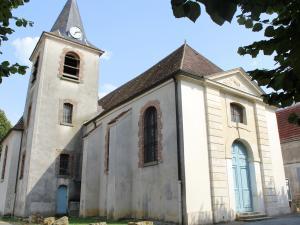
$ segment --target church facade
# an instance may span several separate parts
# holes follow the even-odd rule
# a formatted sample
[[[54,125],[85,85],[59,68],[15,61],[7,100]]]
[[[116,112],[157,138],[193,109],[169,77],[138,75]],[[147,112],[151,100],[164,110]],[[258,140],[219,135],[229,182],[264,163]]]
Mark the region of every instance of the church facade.
[[[2,141],[2,151],[0,163],[0,215],[28,216],[35,213],[46,215],[78,214],[83,217],[100,216],[115,220],[126,218],[147,219],[184,224],[210,224],[216,222],[235,220],[237,216],[247,213],[259,213],[271,216],[289,213],[288,201],[275,109],[263,103],[261,96],[263,92],[241,68],[224,71],[186,44],[180,47],[148,70],[98,101],[98,82],[99,58],[104,52],[88,42],[75,0],[68,0],[51,31],[43,33],[31,57],[34,66],[29,84],[24,114],[19,122]]]

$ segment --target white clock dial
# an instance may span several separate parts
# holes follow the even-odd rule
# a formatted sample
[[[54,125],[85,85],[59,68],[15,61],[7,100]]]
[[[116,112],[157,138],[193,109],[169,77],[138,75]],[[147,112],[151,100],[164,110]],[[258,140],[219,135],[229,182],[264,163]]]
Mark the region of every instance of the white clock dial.
[[[76,39],[82,39],[82,33],[80,29],[81,28],[75,27],[71,27],[69,33],[70,31],[71,36]]]

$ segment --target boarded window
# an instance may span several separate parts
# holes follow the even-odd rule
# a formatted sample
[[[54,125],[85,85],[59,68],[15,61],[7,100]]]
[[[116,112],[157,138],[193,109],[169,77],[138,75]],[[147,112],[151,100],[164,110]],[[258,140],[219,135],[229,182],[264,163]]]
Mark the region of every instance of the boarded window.
[[[63,108],[63,123],[68,124],[72,124],[73,116],[73,105],[69,103],[64,103]]]
[[[25,162],[26,156],[25,152],[22,156],[21,160],[21,164],[20,175],[19,179],[23,179],[24,174]]]
[[[37,75],[39,67],[39,57],[37,57],[36,61],[33,67],[32,74],[32,78],[31,82],[34,83],[37,77]]]
[[[62,154],[60,155],[59,166],[59,175],[70,175],[70,158],[69,154]]]
[[[244,123],[244,108],[240,105],[235,103],[231,103],[230,105],[231,111],[231,118],[232,122],[240,123]]]
[[[79,76],[80,60],[78,56],[76,54],[72,53],[67,53],[65,57],[63,73],[63,76],[76,80],[78,80]]]
[[[4,156],[2,168],[1,179],[3,180],[5,177],[6,168],[7,158],[8,150],[8,146],[6,146],[4,154]]]
[[[157,161],[157,146],[158,148],[157,141],[157,112],[155,107],[150,107],[145,111],[144,118],[144,163],[155,162]]]

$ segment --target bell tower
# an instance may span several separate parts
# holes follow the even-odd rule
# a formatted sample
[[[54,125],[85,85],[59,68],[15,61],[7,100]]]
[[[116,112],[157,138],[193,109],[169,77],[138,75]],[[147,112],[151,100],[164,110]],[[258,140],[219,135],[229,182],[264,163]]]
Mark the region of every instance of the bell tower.
[[[39,41],[30,58],[33,64],[32,73],[28,88],[26,104],[23,117],[25,127],[21,148],[19,177],[18,179],[14,214],[18,216],[28,216],[38,212],[44,215],[60,215],[76,212],[80,200],[82,139],[81,130],[82,124],[97,113],[98,89],[99,57],[104,53],[88,41],[80,15],[76,0],[68,0],[50,32],[43,32]]]

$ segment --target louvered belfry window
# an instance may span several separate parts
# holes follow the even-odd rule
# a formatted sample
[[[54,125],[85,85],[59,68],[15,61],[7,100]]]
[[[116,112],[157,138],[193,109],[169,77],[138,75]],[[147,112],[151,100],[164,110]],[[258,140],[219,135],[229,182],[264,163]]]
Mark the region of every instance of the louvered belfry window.
[[[69,103],[64,103],[63,110],[63,123],[70,124],[72,124],[73,116],[73,105]]]
[[[70,156],[67,154],[62,154],[60,155],[59,168],[59,175],[70,175],[69,168],[69,164]]]
[[[150,107],[145,111],[144,118],[144,163],[156,162],[157,160],[157,146],[158,148],[157,139],[157,111],[155,107]]]
[[[240,105],[236,103],[232,103],[230,104],[231,110],[231,119],[233,122],[240,123],[244,123],[244,108]]]
[[[31,83],[34,83],[37,77],[38,70],[39,66],[39,58],[38,56],[33,67],[32,74],[32,79]]]
[[[67,53],[65,57],[63,73],[63,76],[66,77],[76,80],[80,79],[79,78],[80,62],[80,61],[79,57],[76,54],[72,53]]]

